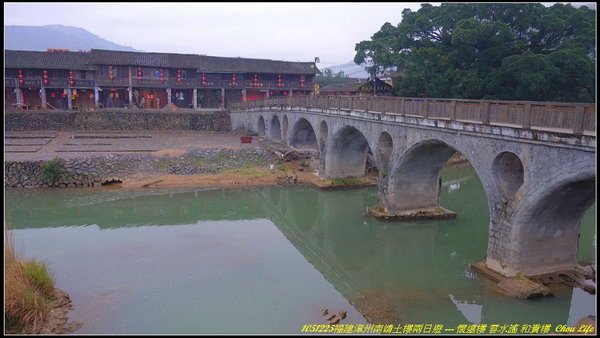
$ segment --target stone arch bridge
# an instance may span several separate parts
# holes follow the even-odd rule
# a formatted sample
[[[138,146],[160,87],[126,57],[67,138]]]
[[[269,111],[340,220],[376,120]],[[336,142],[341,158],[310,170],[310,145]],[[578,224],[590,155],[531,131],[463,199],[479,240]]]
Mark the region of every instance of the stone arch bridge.
[[[388,213],[438,206],[439,174],[445,162],[456,152],[463,154],[470,162],[483,185],[488,201],[490,220],[486,265],[508,277],[521,273],[527,276],[576,268],[577,249],[581,217],[595,202],[596,161],[595,106],[588,104],[570,104],[526,102],[449,100],[404,98],[295,97],[232,104],[231,118],[233,130],[257,132],[272,140],[284,142],[293,147],[317,149],[320,158],[319,177],[327,179],[364,176],[367,153],[372,153],[379,171],[379,201]]]

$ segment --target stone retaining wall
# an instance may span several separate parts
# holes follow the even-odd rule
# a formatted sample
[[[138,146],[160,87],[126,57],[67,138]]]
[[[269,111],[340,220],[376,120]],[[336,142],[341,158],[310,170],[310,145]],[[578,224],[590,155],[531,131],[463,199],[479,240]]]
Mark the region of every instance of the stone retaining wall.
[[[73,112],[28,111],[22,112],[5,112],[5,131],[55,130],[198,130],[221,131],[231,131],[231,120],[228,112],[210,112],[142,111],[121,110],[115,111]]]
[[[261,149],[252,149],[234,150],[224,149],[200,150],[189,152],[182,156],[174,157],[164,156],[160,157],[147,154],[123,154],[67,159],[62,159],[60,178],[54,182],[45,181],[42,166],[46,161],[4,162],[5,168],[5,187],[65,187],[92,186],[116,180],[121,181],[139,176],[167,174],[177,174],[181,175],[211,173],[217,173],[229,170],[237,169],[252,165],[266,165],[274,161],[273,156]]]

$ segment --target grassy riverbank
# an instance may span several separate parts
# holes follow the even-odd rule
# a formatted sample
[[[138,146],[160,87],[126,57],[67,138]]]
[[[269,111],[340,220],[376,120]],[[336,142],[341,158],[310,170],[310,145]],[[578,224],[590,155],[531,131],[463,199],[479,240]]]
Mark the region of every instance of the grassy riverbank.
[[[33,260],[23,260],[15,253],[14,244],[9,235],[5,235],[5,263],[4,267],[5,281],[5,331],[17,333],[36,331],[40,330],[48,318],[51,308],[51,303],[54,298],[54,281],[45,263],[40,263]]]

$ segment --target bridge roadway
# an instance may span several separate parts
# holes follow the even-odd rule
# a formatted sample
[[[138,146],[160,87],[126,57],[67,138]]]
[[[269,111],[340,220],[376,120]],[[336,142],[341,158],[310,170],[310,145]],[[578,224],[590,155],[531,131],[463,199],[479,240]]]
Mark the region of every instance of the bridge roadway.
[[[295,97],[232,104],[232,130],[260,133],[275,141],[282,141],[293,147],[318,149],[319,155],[319,176],[327,179],[364,176],[367,154],[372,153],[379,172],[379,202],[387,214],[394,215],[407,210],[417,210],[439,206],[440,173],[445,162],[457,151],[468,159],[482,182],[488,201],[490,220],[486,265],[490,268],[507,276],[519,274],[530,275],[573,269],[577,263],[577,248],[582,216],[595,201],[596,144],[595,127],[595,106],[587,104],[566,104],[526,102],[447,100],[429,100],[405,98],[347,98]]]

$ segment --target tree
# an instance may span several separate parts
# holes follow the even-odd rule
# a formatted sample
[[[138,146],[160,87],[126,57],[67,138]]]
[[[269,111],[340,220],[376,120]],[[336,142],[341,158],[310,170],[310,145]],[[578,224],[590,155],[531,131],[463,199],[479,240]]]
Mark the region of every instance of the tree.
[[[439,6],[424,4],[416,13],[406,8],[402,13],[402,21],[396,26],[386,22],[370,39],[356,44],[354,63],[368,65],[373,72],[402,69],[404,75],[394,78],[394,87],[399,96],[416,96],[423,93],[431,97],[436,97],[569,101],[591,102],[595,100],[595,11],[583,6],[575,9],[572,5],[556,4],[550,7],[532,3],[446,3]]]
[[[315,82],[319,83],[319,85],[324,86],[330,84],[345,83],[348,76],[344,72],[340,70],[338,73],[334,74],[333,73],[331,69],[326,69],[321,73],[323,74],[317,74],[315,77]]]

